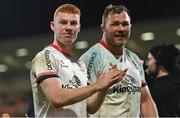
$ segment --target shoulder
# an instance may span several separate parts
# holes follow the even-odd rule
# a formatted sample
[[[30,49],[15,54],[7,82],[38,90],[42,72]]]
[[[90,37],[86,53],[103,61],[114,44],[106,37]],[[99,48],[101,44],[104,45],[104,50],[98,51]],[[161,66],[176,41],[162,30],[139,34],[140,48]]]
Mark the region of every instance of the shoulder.
[[[96,44],[87,50],[84,54],[86,54],[94,52],[99,52],[97,51],[101,48],[100,47],[99,43]]]
[[[86,51],[85,53],[81,55],[80,60],[90,59],[91,58],[95,58],[99,52],[100,50],[100,45],[98,43],[96,44]]]
[[[125,48],[125,53],[130,57],[136,58],[136,59],[140,60],[140,59],[137,55],[137,54],[133,52],[129,49]]]
[[[139,71],[143,78],[144,80],[144,71],[143,64],[141,60],[137,55],[138,54],[136,54],[130,50],[126,48],[125,47],[125,52],[128,57],[128,59],[129,57],[132,63]]]
[[[55,57],[53,53],[53,51],[49,46],[47,47],[46,47],[42,50],[36,54],[32,61],[32,63],[46,63],[50,62],[55,59]]]
[[[140,65],[142,65],[142,62],[138,55],[130,50],[126,48],[125,47],[125,52],[128,57]]]
[[[39,58],[44,57],[47,55],[50,55],[52,52],[49,47],[47,47],[37,53],[34,58],[35,59]]]

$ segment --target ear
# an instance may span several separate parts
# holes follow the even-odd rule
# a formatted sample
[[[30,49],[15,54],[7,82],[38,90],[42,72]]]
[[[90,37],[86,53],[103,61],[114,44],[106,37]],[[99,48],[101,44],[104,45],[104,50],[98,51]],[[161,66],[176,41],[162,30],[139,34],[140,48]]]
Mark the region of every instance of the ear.
[[[101,29],[104,33],[106,26],[104,24],[101,24]]]
[[[51,21],[50,24],[51,30],[54,31],[54,21]]]

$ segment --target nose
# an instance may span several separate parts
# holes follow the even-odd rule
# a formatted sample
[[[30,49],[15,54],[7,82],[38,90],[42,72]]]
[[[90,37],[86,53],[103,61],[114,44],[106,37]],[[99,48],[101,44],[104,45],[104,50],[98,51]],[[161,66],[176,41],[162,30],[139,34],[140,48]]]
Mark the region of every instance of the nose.
[[[72,27],[70,23],[68,23],[65,28],[65,29],[70,30],[72,29]]]
[[[124,31],[124,28],[122,24],[119,24],[118,29],[119,30]]]

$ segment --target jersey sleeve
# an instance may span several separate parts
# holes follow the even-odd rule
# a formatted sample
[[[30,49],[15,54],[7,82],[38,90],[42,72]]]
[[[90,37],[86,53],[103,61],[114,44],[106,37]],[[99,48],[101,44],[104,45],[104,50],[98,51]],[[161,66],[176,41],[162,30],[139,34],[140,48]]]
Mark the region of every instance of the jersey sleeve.
[[[137,68],[138,67],[139,74],[140,72],[141,80],[141,87],[143,87],[147,85],[145,78],[145,75],[143,66],[142,62],[139,57],[135,54],[133,52],[133,59],[135,59],[136,63]]]
[[[145,74],[142,62],[138,57],[139,61],[138,62],[139,67],[139,71],[141,76],[141,87],[145,87],[147,84],[145,78]]]
[[[80,60],[84,62],[86,66],[87,70],[87,76],[89,80],[90,83],[95,83],[99,76],[100,76],[101,72],[98,72],[102,69],[100,69],[101,67],[101,63],[99,59],[98,53],[94,51],[90,50],[87,51],[87,52],[83,54],[80,58]]]
[[[54,77],[59,77],[58,75],[58,71],[59,71],[57,62],[54,60],[56,60],[54,56],[53,56],[51,51],[47,49],[45,50],[44,50],[37,54],[33,61],[32,62],[32,67],[33,75],[35,76],[36,80],[36,82],[41,83],[43,80]]]
[[[145,78],[145,74],[142,62],[140,60],[139,62],[140,66],[140,70],[141,80],[141,84],[142,82],[141,86],[144,87],[147,85]]]

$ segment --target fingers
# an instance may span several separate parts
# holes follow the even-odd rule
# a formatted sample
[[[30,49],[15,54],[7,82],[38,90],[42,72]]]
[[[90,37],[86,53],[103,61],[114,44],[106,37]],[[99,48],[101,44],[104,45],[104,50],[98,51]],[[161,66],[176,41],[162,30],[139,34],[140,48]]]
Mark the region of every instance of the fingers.
[[[116,66],[118,65],[110,63],[111,68],[109,69],[114,69],[118,67]]]
[[[101,75],[97,82],[97,84],[100,84],[98,85],[100,88],[100,90],[105,89],[106,89],[114,84],[115,84],[122,80],[123,78],[126,74],[128,69],[120,70],[116,67],[118,66],[113,66],[112,69],[108,70],[110,71],[105,72],[102,74]]]
[[[122,72],[122,73],[123,78],[126,74],[128,70],[129,69],[124,69]]]
[[[128,70],[129,69],[126,69],[122,70],[118,70],[113,73],[114,76],[113,77],[114,80],[118,79],[117,80],[119,81],[123,79],[123,78],[126,74]]]
[[[111,68],[109,68],[109,70],[118,69],[116,64],[114,64],[110,63]],[[127,68],[123,70],[125,71],[126,73],[128,69],[129,68]]]
[[[124,72],[127,72],[128,70],[128,68],[124,69]]]
[[[114,64],[110,63],[111,67],[110,69],[109,67],[109,70],[107,72],[103,73],[101,77],[105,76],[109,76],[111,82],[112,81],[117,81],[115,80],[119,81],[123,79],[123,78],[126,74],[128,70],[127,68],[123,70],[118,69],[116,64]]]
[[[118,75],[118,74],[125,75],[127,73],[128,69],[120,70],[119,68],[119,71],[116,67],[115,69],[113,69],[109,72],[112,73],[113,73],[114,77]]]
[[[117,83],[121,81],[126,74],[127,70],[127,69],[123,71],[121,70],[119,70],[118,75],[117,75],[112,78],[111,77],[111,82],[110,86],[112,86],[112,85]]]

